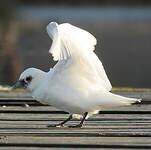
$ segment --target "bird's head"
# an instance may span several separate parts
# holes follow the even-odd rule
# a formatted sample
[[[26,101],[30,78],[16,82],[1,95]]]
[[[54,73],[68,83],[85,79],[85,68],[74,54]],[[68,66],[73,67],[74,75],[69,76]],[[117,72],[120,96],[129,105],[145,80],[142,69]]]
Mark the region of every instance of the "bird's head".
[[[38,69],[34,68],[29,68],[27,69],[23,72],[21,74],[18,81],[17,82],[13,87],[13,89],[20,88],[26,89],[27,91],[31,92],[37,88],[41,83],[44,78],[46,73]]]

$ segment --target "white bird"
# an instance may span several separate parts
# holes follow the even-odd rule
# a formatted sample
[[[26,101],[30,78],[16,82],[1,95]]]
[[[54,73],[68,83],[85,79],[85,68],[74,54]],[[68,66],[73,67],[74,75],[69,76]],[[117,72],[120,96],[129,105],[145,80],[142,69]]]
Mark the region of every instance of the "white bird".
[[[52,40],[53,40],[52,45],[49,51],[52,55],[54,61],[58,61],[56,65],[52,68],[51,68],[49,72],[45,72],[35,68],[29,68],[24,71],[20,76],[19,81],[15,84],[14,88],[24,87],[28,91],[29,91],[36,100],[55,106],[55,107],[70,113],[69,118],[62,122],[56,125],[48,125],[48,127],[53,126],[63,126],[65,123],[78,115],[83,116],[82,121],[78,125],[70,127],[82,127],[84,120],[90,116],[99,112],[101,109],[116,106],[130,105],[130,104],[141,101],[140,99],[128,98],[111,93],[110,91],[112,87],[101,62],[94,52],[96,43],[97,43],[96,39],[93,35],[88,32],[84,30],[74,26],[68,23],[64,23],[59,25],[54,22],[50,22],[47,27],[47,31]]]

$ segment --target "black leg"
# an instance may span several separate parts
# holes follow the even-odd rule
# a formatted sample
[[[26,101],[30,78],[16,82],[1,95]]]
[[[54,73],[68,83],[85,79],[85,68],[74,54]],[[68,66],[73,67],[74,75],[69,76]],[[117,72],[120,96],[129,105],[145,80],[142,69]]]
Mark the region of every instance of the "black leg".
[[[87,112],[85,113],[84,114],[84,115],[80,123],[80,124],[73,126],[69,126],[69,128],[82,128],[83,125],[86,118],[88,114],[88,112]]]
[[[69,121],[73,118],[72,113],[67,119],[60,123],[55,125],[49,125],[46,127],[63,127],[65,123]]]

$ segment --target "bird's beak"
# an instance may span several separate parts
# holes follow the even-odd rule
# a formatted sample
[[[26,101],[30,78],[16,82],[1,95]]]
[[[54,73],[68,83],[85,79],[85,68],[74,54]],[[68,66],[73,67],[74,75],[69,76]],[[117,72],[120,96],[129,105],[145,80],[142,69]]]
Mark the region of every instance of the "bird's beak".
[[[24,88],[24,85],[22,81],[18,81],[15,85],[12,86],[12,89],[23,88]]]

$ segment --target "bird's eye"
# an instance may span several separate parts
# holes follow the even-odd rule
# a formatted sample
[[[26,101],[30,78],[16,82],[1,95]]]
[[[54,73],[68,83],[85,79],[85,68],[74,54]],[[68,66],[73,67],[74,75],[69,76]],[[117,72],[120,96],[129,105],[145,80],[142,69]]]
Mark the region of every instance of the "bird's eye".
[[[29,76],[27,78],[26,76],[26,81],[29,82],[33,79],[31,78],[33,77]]]

